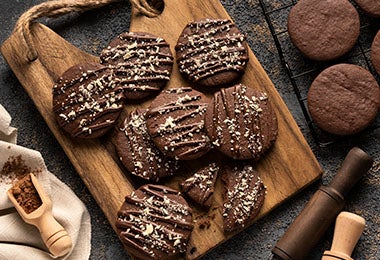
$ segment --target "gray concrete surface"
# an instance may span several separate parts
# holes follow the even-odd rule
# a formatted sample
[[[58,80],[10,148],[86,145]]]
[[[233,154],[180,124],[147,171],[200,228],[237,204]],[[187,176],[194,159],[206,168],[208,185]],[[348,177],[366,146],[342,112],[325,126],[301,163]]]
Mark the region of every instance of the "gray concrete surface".
[[[311,135],[288,77],[280,63],[279,56],[270,33],[258,0],[222,0],[221,2],[242,31],[248,35],[249,44],[285,101],[324,170],[324,174],[322,178],[276,209],[267,216],[234,238],[216,248],[202,259],[269,259],[271,255],[270,250],[285,231],[288,226],[299,213],[305,204],[321,184],[326,184],[331,180],[343,159],[351,147],[359,146],[375,158],[377,165],[356,187],[350,195],[346,210],[362,215],[367,221],[367,226],[353,254],[354,259],[380,260],[380,208],[379,143],[380,135],[379,128],[366,131],[352,138],[347,138],[325,148],[319,147]],[[92,247],[90,259],[129,259],[108,222],[74,169],[30,99],[4,60],[0,57],[0,102],[13,117],[12,125],[19,129],[19,144],[40,151],[44,157],[49,170],[54,173],[71,188],[87,206],[90,211],[93,231],[91,243]],[[109,40],[120,33],[128,30],[130,18],[130,4],[126,0],[124,3],[116,4],[97,10],[79,14],[72,14],[56,19],[45,19],[41,20],[67,40],[85,51],[96,54],[107,44]],[[40,0],[22,1],[18,0],[1,0],[0,5],[0,42],[4,41],[10,34],[17,19],[28,8],[43,1]],[[308,259],[320,259],[323,251],[330,248],[333,230],[332,227],[312,252]],[[292,2],[289,0],[265,0],[269,8],[277,8]],[[368,43],[378,28],[376,24],[362,31]],[[308,63],[296,53],[291,58],[298,70]],[[274,15],[275,22],[280,28],[285,26],[286,14]],[[292,46],[285,34],[282,39],[285,49],[292,51]],[[356,56],[347,59],[354,63],[360,63],[360,59]],[[298,158],[301,165],[303,158]]]

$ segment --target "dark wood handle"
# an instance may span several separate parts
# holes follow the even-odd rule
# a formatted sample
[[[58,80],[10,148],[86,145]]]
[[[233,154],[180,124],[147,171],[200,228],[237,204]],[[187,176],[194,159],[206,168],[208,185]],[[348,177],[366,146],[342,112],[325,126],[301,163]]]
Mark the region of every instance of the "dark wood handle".
[[[351,189],[358,181],[372,166],[373,162],[373,158],[366,153],[358,147],[355,147],[350,150],[333,180],[331,182],[329,186],[334,189],[345,198]]]

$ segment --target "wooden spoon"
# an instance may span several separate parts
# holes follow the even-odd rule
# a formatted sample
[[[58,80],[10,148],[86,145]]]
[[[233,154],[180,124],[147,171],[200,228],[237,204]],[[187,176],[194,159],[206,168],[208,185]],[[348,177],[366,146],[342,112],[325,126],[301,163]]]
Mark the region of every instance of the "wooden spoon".
[[[22,218],[26,223],[31,224],[37,227],[45,244],[51,253],[55,256],[62,256],[66,254],[71,250],[72,246],[72,242],[70,237],[65,229],[55,219],[52,214],[52,201],[42,188],[34,174],[30,173],[31,180],[38,194],[41,199],[42,203],[38,208],[28,214],[20,205],[15,198],[13,192],[13,188],[9,189],[7,193],[9,198]]]

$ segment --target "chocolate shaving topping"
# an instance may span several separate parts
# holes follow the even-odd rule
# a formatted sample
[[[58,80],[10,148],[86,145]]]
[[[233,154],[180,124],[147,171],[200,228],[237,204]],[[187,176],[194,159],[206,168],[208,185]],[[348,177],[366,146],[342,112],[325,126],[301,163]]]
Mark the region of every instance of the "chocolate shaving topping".
[[[210,144],[209,139],[204,130],[204,114],[208,105],[203,94],[190,88],[180,88],[176,89],[171,89],[164,91],[152,102],[147,114],[147,122],[148,130],[155,143],[160,149],[166,155],[180,159],[194,159],[199,157],[205,153],[210,149]]]
[[[207,208],[211,206],[215,184],[219,170],[219,165],[218,167],[216,163],[212,163],[204,167],[199,170],[192,176],[181,183],[180,182],[181,191],[189,197],[198,204]]]
[[[115,122],[118,117],[123,106],[123,99],[122,88],[117,85],[110,70],[102,65],[93,63],[74,65],[60,77],[53,88],[53,110],[56,115],[59,124],[74,137],[89,138],[95,138],[105,133]]]
[[[122,162],[132,174],[148,180],[159,181],[162,177],[171,176],[179,167],[178,161],[165,157],[161,152],[154,144],[147,130],[146,123],[146,110],[137,109],[139,110],[132,111],[124,121],[122,126],[117,133],[116,148]]]
[[[187,25],[175,48],[177,52],[177,60],[180,72],[186,75],[192,82],[199,82],[206,78],[220,73],[232,71],[241,74],[244,72],[248,59],[247,49],[245,43],[245,37],[230,20],[218,19],[202,19],[204,20],[195,21]]]
[[[158,92],[166,83],[170,79],[173,63],[173,58],[168,43],[163,39],[147,33],[137,33],[132,32],[119,35],[107,48],[103,50],[100,57],[103,64],[107,65],[115,71],[116,76],[115,81],[123,86],[125,97],[132,99],[141,98],[146,96],[153,92]]]
[[[216,148],[220,150],[225,154],[235,159],[258,159],[272,144],[276,138],[277,134],[277,122],[275,114],[268,101],[268,97],[265,93],[248,88],[241,84],[228,88],[222,89],[214,94],[214,98],[206,113],[205,119],[207,132]]]
[[[266,192],[266,188],[263,183],[262,179],[258,175],[258,174],[251,166],[247,165],[243,167],[239,166],[228,168],[223,175],[223,181],[225,184],[225,188],[223,210],[224,230],[228,232],[243,228],[257,216],[263,204]]]
[[[130,195],[126,197],[125,201],[118,213],[118,217],[116,224],[120,238],[126,249],[136,257],[140,259],[167,259],[186,251],[188,240],[193,227],[192,220],[192,211],[184,199],[180,196],[179,192],[165,186],[155,185],[146,185],[141,187]]]

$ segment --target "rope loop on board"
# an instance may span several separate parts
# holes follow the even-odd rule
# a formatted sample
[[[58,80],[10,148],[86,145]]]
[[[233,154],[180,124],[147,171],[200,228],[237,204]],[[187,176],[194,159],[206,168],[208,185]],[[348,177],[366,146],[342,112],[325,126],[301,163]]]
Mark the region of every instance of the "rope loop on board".
[[[14,31],[20,31],[27,47],[27,52],[26,54],[28,61],[34,61],[38,56],[33,40],[31,29],[31,25],[37,18],[48,17],[52,18],[61,16],[73,12],[82,12],[102,7],[109,4],[124,1],[122,0],[53,0],[51,1],[47,1],[32,7],[20,16],[15,26]],[[131,2],[132,8],[139,14],[152,18],[158,16],[161,12],[152,5],[149,0],[128,0]]]

